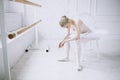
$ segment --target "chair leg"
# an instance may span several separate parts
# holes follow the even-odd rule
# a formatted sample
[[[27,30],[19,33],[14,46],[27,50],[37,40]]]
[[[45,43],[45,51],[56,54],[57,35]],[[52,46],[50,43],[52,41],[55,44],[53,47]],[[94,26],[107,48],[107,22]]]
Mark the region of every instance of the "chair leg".
[[[94,41],[96,41],[96,49],[97,57],[100,58],[100,54],[99,47],[99,40],[98,39]]]
[[[94,50],[96,52],[97,58],[100,58],[100,54],[99,45],[99,40],[97,39],[93,39],[95,40],[91,40],[90,43],[90,50]],[[93,45],[93,43],[94,43],[94,44]],[[94,48],[96,49],[93,49]]]
[[[90,40],[89,45],[90,49],[89,47],[89,50],[93,50],[93,40]]]

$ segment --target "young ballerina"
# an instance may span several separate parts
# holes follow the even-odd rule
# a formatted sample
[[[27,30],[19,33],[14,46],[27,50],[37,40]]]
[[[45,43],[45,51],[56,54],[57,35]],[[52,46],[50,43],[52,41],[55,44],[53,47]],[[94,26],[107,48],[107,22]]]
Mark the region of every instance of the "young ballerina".
[[[59,48],[63,47],[66,42],[67,48],[67,55],[65,59],[61,60],[58,61],[63,61],[64,62],[69,61],[70,46],[70,41],[75,41],[77,46],[77,57],[78,55],[77,59],[78,67],[78,71],[82,70],[82,67],[80,63],[80,50],[81,52],[80,48],[81,50],[80,45],[80,38],[81,34],[87,33],[91,31],[90,30],[80,19],[77,21],[76,21],[65,16],[62,16],[59,23],[61,27],[68,29],[67,30],[67,34],[63,40],[59,43]],[[72,33],[73,32],[75,33]]]

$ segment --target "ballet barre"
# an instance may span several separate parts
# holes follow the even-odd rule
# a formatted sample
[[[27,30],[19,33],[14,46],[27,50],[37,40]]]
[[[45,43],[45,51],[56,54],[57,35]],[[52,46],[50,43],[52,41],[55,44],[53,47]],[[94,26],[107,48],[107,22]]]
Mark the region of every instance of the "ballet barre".
[[[14,31],[13,33],[8,34],[8,38],[11,39],[15,38],[16,36],[21,34],[29,29],[33,27],[42,21],[43,20],[40,20],[36,22],[30,25],[29,25],[17,30],[18,31]]]
[[[41,5],[39,4],[34,3],[30,1],[24,0],[9,0],[12,1],[19,2],[25,4],[31,5],[39,7],[41,7]]]

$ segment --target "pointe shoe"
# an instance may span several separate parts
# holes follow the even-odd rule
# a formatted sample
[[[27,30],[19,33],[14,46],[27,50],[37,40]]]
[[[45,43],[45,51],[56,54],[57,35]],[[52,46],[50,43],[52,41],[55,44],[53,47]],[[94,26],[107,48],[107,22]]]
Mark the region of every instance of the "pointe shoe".
[[[80,71],[82,71],[83,67],[84,66],[79,66],[77,70]]]
[[[66,58],[65,59],[59,60],[57,61],[64,62],[69,62],[70,60]]]

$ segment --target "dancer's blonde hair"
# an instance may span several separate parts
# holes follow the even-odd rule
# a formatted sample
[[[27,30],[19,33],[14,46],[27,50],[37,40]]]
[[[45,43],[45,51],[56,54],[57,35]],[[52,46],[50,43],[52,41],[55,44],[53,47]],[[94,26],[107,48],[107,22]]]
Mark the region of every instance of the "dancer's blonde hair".
[[[67,24],[69,19],[65,16],[62,16],[60,22],[58,23],[62,26],[60,27],[63,27]]]

